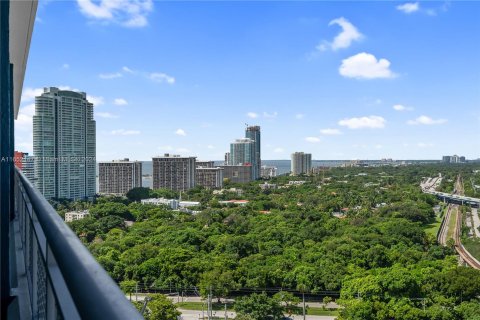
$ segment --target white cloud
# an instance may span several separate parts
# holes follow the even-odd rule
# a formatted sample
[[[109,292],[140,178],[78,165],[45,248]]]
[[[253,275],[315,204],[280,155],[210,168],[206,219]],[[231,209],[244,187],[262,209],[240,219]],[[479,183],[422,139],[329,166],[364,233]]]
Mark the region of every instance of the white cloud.
[[[114,72],[116,73],[99,74],[99,78],[104,79],[113,79],[123,77],[123,75],[119,72]]]
[[[306,136],[305,141],[312,143],[316,143],[320,142],[320,138],[316,137],[307,137]]]
[[[23,103],[26,103],[34,100],[36,96],[40,96],[44,91],[44,89],[42,88],[30,88],[28,87],[22,90],[21,102]]]
[[[385,59],[377,59],[374,55],[367,53],[363,52],[343,60],[341,65],[339,69],[339,73],[344,77],[360,79],[392,78],[396,77],[396,74],[392,72],[389,68],[391,63]]]
[[[254,112],[248,112],[247,115],[248,117],[253,119],[258,118],[258,114]]]
[[[139,76],[150,80],[156,82],[161,83],[165,83],[173,85],[176,81],[175,77],[169,75],[165,73],[159,72],[148,72],[136,70],[130,68],[126,66],[123,66],[120,71],[111,73],[98,74],[101,79],[113,79],[131,75],[134,76]]]
[[[96,112],[95,115],[102,118],[107,118],[109,119],[118,118],[118,116],[112,114],[107,112]]]
[[[373,128],[384,128],[385,126],[386,121],[383,117],[379,116],[363,116],[365,117],[360,117],[348,118],[341,120],[337,123],[341,126],[344,126],[350,129]]]
[[[275,153],[284,153],[285,151],[283,148],[279,147],[276,148],[272,151]]]
[[[62,69],[67,70],[70,68],[70,65],[66,63],[65,62],[62,66]]]
[[[127,73],[133,73],[135,72],[131,69],[125,66],[122,67],[122,71],[123,71]]]
[[[303,114],[297,114],[296,113],[295,118],[301,120],[299,119],[303,119],[305,115]]]
[[[215,149],[215,146],[211,145],[209,145],[208,144],[207,149]]]
[[[430,125],[443,124],[447,122],[447,120],[445,119],[433,119],[427,116],[423,115],[415,119],[411,120],[408,121],[407,124],[412,125]]]
[[[115,99],[114,100],[114,104],[119,106],[123,106],[128,104],[128,103],[125,99],[121,98],[117,98]]]
[[[278,113],[276,112],[271,113],[263,112],[263,116],[266,118],[272,119],[277,117]]]
[[[373,147],[376,149],[382,149],[383,147],[383,145],[379,144],[377,144]]]
[[[114,135],[120,135],[124,136],[131,135],[139,135],[140,133],[140,131],[136,130],[132,130],[118,129],[120,130],[115,130],[111,131],[111,134]]]
[[[180,128],[176,130],[175,133],[177,135],[181,136],[185,136],[187,135],[185,131],[182,129]]]
[[[320,130],[321,134],[326,135],[340,135],[343,133],[340,130],[336,129],[326,128],[328,129],[322,129]]]
[[[93,106],[99,106],[104,104],[104,98],[100,96],[95,96],[87,95],[87,100],[92,103],[95,105]]]
[[[147,16],[153,9],[153,0],[102,0],[98,1],[86,0],[77,0],[81,13],[85,15],[88,19],[99,21],[106,24],[111,23],[116,23],[128,27],[142,27],[148,25]]]
[[[33,127],[32,120],[33,122],[33,117],[35,113],[35,104],[33,103],[31,104],[30,104],[20,108],[19,111],[17,118],[15,121],[15,129],[17,129],[23,131],[32,131]]]
[[[420,6],[418,2],[414,2],[416,3],[405,3],[401,5],[396,6],[396,9],[405,13],[408,14],[418,11],[420,8]]]
[[[358,31],[356,27],[343,17],[341,17],[330,21],[329,26],[336,25],[341,26],[342,30],[334,39],[332,43],[325,41],[316,47],[319,51],[324,51],[330,48],[335,51],[335,50],[347,48],[350,46],[353,41],[357,41],[361,40],[364,36]]]
[[[169,84],[174,84],[175,82],[175,78],[168,75],[164,73],[160,73],[154,72],[155,73],[150,73],[148,76],[149,79],[156,82],[163,83],[165,82]]]
[[[73,88],[67,85],[68,86],[64,85],[61,85],[57,87],[59,88],[57,89],[61,90],[65,90],[69,91],[80,92],[80,90],[75,88]]]
[[[397,111],[410,111],[414,109],[413,107],[409,107],[399,104],[397,104],[392,107],[392,108]]]

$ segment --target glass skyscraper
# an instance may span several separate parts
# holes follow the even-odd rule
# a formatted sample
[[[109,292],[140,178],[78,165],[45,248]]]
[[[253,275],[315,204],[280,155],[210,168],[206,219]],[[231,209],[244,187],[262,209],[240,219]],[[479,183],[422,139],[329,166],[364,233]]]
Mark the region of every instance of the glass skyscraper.
[[[260,177],[261,167],[261,139],[260,126],[247,126],[245,133],[245,137],[253,141],[254,141],[254,151],[252,163],[253,171],[253,179],[257,179]]]
[[[35,158],[35,171],[36,185],[40,192],[48,199],[54,198],[81,199],[93,197],[96,192],[96,124],[93,117],[93,104],[88,101],[84,92],[75,92],[51,87],[45,88],[43,94],[35,98],[35,115],[33,119],[33,150]]]

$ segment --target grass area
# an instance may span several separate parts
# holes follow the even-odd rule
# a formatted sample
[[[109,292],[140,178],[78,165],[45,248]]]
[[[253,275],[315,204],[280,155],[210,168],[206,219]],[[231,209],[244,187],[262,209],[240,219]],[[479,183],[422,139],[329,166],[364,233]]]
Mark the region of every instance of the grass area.
[[[435,221],[425,226],[424,230],[426,234],[429,234],[435,237],[436,237],[442,221],[442,218],[438,216],[436,216],[435,219]]]
[[[319,307],[307,307],[307,315],[315,315],[334,316],[338,316],[339,312],[335,310],[325,310]],[[180,302],[175,304],[178,308],[188,310],[202,310],[202,306],[206,311],[206,304],[199,302]],[[225,310],[225,304],[213,303],[211,308],[215,311],[221,311]],[[227,311],[233,311],[233,304],[227,304]]]
[[[453,239],[453,238],[455,227],[458,211],[457,209],[452,209],[449,222],[448,223],[448,228],[446,240]]]
[[[476,259],[480,261],[480,239],[466,238],[467,239],[462,239],[462,243],[468,252],[473,255]]]
[[[321,308],[315,307],[311,307],[307,309],[307,315],[314,315],[333,316],[337,316],[339,315],[339,311],[335,310],[325,310]]]

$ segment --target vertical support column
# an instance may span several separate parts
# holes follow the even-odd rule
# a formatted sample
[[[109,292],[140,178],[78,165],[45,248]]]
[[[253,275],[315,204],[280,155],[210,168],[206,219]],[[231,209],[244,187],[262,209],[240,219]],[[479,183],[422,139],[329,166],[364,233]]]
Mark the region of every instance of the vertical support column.
[[[11,186],[13,151],[12,139],[13,107],[12,101],[13,89],[9,52],[9,23],[10,1],[0,1],[0,108],[0,319],[6,319],[8,306],[11,300],[10,293],[10,269],[9,246],[9,229],[11,210],[12,191]]]

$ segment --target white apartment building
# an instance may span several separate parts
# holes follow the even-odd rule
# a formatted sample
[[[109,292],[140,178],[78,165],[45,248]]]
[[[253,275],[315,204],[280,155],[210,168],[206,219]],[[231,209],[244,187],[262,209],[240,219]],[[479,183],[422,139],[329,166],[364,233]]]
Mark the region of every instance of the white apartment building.
[[[35,98],[35,114],[33,118],[33,151],[35,159],[35,183],[39,191],[48,199],[54,198],[81,199],[93,197],[96,192],[96,125],[93,115],[93,104],[87,100],[85,92],[77,92],[50,87],[44,89],[44,93]]]

